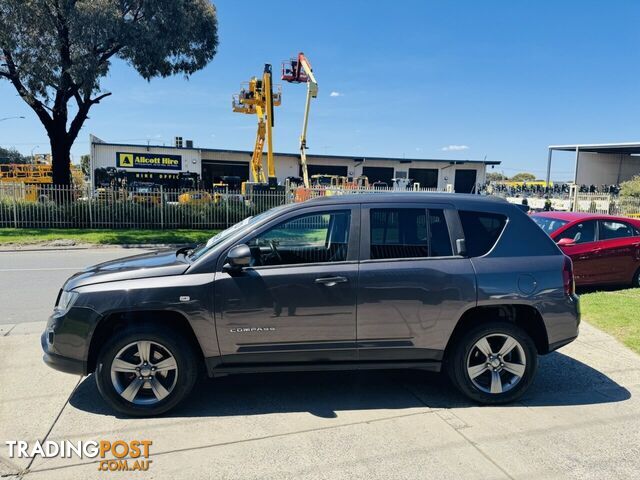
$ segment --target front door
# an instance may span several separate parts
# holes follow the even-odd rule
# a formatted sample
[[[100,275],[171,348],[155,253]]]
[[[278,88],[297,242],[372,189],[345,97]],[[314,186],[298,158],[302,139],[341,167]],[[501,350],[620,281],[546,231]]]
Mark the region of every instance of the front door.
[[[252,265],[238,273],[217,272],[215,283],[216,323],[222,359],[225,364],[243,363],[318,362],[355,360],[356,306],[359,206],[347,206],[336,208],[307,208],[304,213],[288,214],[287,218],[277,219],[240,242],[248,244],[252,252]]]
[[[562,251],[572,259],[574,270],[574,277],[577,285],[582,285],[595,284],[602,282],[601,271],[600,252],[596,245],[597,225],[597,220],[587,220],[573,225],[558,234],[553,238],[557,242],[564,238],[571,239],[573,243],[561,247]]]

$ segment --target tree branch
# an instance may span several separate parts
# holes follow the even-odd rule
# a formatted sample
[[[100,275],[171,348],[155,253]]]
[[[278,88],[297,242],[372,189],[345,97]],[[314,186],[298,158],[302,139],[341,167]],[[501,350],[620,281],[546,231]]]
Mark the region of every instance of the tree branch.
[[[113,94],[111,93],[113,92],[107,92],[91,100],[90,101],[91,105],[97,104],[98,103],[105,98]]]
[[[112,94],[111,92],[107,92],[92,99],[83,99],[78,92],[74,95],[77,103],[78,103],[78,111],[71,123],[68,133],[68,139],[70,143],[73,143],[77,137],[83,124],[88,117],[88,114],[91,107]]]
[[[25,87],[20,78],[10,50],[2,49],[2,51],[8,71],[6,72],[1,72],[3,77],[8,79],[13,85],[21,97],[35,112],[46,129],[49,129],[52,125],[52,118],[47,112],[45,108],[46,106],[40,101]]]

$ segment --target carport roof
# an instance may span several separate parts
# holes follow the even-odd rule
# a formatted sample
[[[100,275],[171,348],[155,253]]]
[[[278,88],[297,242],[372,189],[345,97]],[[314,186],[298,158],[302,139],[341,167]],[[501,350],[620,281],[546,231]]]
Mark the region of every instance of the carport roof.
[[[578,150],[581,152],[586,152],[608,154],[640,154],[640,142],[627,142],[623,143],[588,144],[558,145],[550,145],[548,150],[563,151],[570,151],[574,152]]]

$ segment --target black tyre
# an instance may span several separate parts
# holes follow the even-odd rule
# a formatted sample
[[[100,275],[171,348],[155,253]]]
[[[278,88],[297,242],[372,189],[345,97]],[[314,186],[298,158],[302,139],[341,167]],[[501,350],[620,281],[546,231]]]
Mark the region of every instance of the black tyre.
[[[636,288],[640,288],[640,269],[638,269],[634,274],[634,276],[632,280],[632,287]]]
[[[531,338],[517,325],[506,322],[492,322],[480,325],[468,331],[459,338],[447,360],[447,373],[454,384],[464,395],[477,402],[485,404],[499,404],[511,402],[517,399],[527,390],[534,378],[537,368],[537,350]]]
[[[197,379],[200,368],[192,344],[175,331],[163,326],[153,326],[145,324],[132,324],[112,336],[101,349],[96,364],[95,376],[98,389],[103,398],[114,409],[130,416],[152,416],[161,414],[173,408],[189,394]]]

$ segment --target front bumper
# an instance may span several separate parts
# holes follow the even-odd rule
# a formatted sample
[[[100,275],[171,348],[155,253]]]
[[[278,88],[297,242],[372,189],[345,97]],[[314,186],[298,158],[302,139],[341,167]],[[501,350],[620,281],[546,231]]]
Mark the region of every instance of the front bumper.
[[[41,336],[41,345],[44,353],[43,360],[50,367],[63,372],[84,375],[88,374],[88,359],[91,336],[101,317],[98,313],[88,307],[72,307],[69,311],[62,315],[54,313],[49,319],[45,330]]]
[[[48,340],[48,332],[44,331],[41,337],[41,345],[44,351],[43,360],[48,366],[56,370],[66,373],[82,375],[87,375],[87,362],[85,361],[64,357],[50,351]]]

